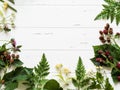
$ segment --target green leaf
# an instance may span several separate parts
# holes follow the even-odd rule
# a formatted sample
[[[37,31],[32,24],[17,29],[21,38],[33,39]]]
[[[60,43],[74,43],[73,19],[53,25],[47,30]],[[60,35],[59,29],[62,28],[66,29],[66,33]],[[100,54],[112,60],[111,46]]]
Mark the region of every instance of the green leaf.
[[[16,81],[22,81],[27,80],[28,76],[26,75],[18,75],[16,76],[11,80]]]
[[[5,64],[3,60],[0,60],[0,66],[5,66]]]
[[[21,48],[23,46],[20,45],[18,46],[17,47],[17,48]]]
[[[72,82],[75,87],[78,87],[78,84],[76,79],[72,78]]]
[[[120,71],[116,68],[114,67],[111,72],[112,80],[113,78],[114,83],[118,83],[119,82],[117,78],[118,75],[120,75]]]
[[[18,59],[15,59],[13,63],[12,64],[13,66],[18,67],[22,66],[23,62]]]
[[[108,19],[112,22],[111,23],[115,20],[116,21],[116,25],[118,25],[120,22],[120,12],[119,14],[120,10],[119,6],[120,8],[120,2],[118,2],[115,0],[103,0],[108,4],[104,4],[102,5],[103,7],[102,11],[96,16],[94,20],[98,20],[103,19],[104,20]]]
[[[63,88],[61,88],[59,84],[56,80],[52,79],[50,80],[45,84],[43,89],[46,90],[63,90]]]
[[[15,90],[18,86],[18,82],[10,82],[5,85],[5,90]]]
[[[104,78],[101,73],[97,72],[96,74],[96,78],[98,83],[103,83],[104,82]]]
[[[37,90],[41,90],[44,84],[43,81],[47,80],[45,79],[47,75],[48,77],[49,73],[49,70],[50,68],[46,58],[45,54],[43,54],[41,60],[37,66],[35,67],[34,68],[34,73],[31,81],[34,83],[32,83],[34,88]]]
[[[82,62],[82,60],[79,56],[79,58],[76,70],[75,71],[77,79],[78,80],[80,81],[84,79],[86,71],[85,70],[84,66]]]
[[[14,0],[7,0],[9,1],[14,4],[15,4]]]
[[[81,87],[83,87],[81,88],[89,86],[91,83],[91,77],[89,77],[85,78],[81,83]]]
[[[108,77],[105,82],[105,90],[114,90],[114,89],[110,83],[109,82]]]
[[[28,69],[29,71],[30,72],[32,72],[32,69],[23,67],[17,67],[16,69],[4,75],[3,80],[5,80],[7,82],[12,81],[13,82],[17,81],[18,82],[23,80],[24,81],[30,77],[28,77],[29,75],[28,76],[28,71],[27,73],[25,69]],[[32,73],[30,73],[30,74],[31,74]]]

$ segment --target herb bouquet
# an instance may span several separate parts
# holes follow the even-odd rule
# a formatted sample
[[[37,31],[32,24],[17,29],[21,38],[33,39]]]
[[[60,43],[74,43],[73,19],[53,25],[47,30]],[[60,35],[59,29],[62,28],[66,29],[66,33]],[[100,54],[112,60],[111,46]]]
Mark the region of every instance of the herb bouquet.
[[[117,32],[116,34],[113,33],[113,29],[109,27],[111,26],[109,24],[105,24],[107,25],[103,28],[105,29],[98,32],[100,33],[99,40],[103,43],[100,45],[93,46],[94,50],[94,54],[95,54],[94,58],[91,59],[92,62],[97,66],[101,66],[108,67],[112,69],[111,74],[114,82],[119,82],[120,80],[120,48],[117,42],[116,42],[118,38],[118,41],[120,37],[120,33]]]

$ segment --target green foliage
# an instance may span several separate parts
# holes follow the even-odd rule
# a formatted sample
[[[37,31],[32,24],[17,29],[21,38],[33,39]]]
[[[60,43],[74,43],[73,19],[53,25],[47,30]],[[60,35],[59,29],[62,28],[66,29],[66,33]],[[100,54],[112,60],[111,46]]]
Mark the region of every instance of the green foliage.
[[[95,56],[93,56],[95,57],[90,60],[97,66],[103,66],[110,67],[114,67],[114,65],[112,65],[120,60],[119,52],[120,54],[120,49],[116,48],[114,45],[108,44],[102,44],[104,45],[99,45],[93,46]],[[105,55],[103,54],[105,53],[101,54],[98,53],[100,50],[104,52],[107,51],[108,51],[110,52],[110,56],[114,57],[113,58],[113,60],[111,60]],[[103,62],[98,62],[97,63],[96,58],[101,58],[105,61]],[[114,61],[114,62],[113,63],[113,61]]]
[[[10,41],[12,40],[8,41],[8,43],[6,43],[0,46],[0,70],[5,69],[3,68],[7,69],[9,67],[13,66],[18,67],[22,65],[23,63],[19,58],[19,57],[18,53],[16,56],[16,52],[19,52],[21,47],[20,45],[16,46],[16,43],[14,47],[13,45],[13,42]],[[15,44],[15,39],[14,42]]]
[[[75,71],[76,77],[76,79],[74,79],[73,77],[72,82],[75,87],[77,87],[78,90],[80,90],[82,81],[84,80],[86,71],[85,70],[84,66],[80,57],[79,58],[78,63]]]
[[[109,35],[109,39],[110,43],[103,43],[103,41],[101,45],[97,45],[93,46],[94,52],[94,57],[90,60],[95,64],[93,65],[99,66],[103,66],[108,67],[112,69],[111,71],[111,75],[114,82],[119,82],[120,80],[120,76],[119,78],[120,74],[120,63],[119,65],[120,61],[120,47],[116,41],[119,40],[120,37],[120,33],[118,32],[115,34],[114,35],[112,29],[113,31],[112,27],[110,31],[110,25],[108,23],[106,27],[105,25],[105,30],[99,32],[100,34],[99,40],[100,38],[100,40],[104,39],[102,40],[106,40],[106,37],[107,39]],[[109,34],[111,33],[105,33],[105,31],[109,32],[111,31],[113,33]],[[102,36],[103,37],[102,39],[100,37]]]
[[[115,90],[113,88],[109,82],[108,77],[106,80],[104,77],[100,72],[92,73],[91,72],[89,76],[89,73],[86,73],[84,66],[80,57],[79,56],[79,60],[77,65],[76,74],[76,79],[74,78],[72,78],[72,82],[75,87],[77,87],[77,90],[86,90],[95,89],[99,90],[97,89],[110,90]]]
[[[38,65],[35,67],[34,68],[33,76],[32,77],[30,81],[31,82],[30,85],[31,87],[28,88],[28,90],[32,90],[30,89],[37,90],[42,90],[43,87],[47,80],[46,81],[45,77],[48,76],[49,72],[49,65],[45,56],[45,54],[43,54],[42,58]],[[31,84],[32,84],[32,85],[31,86]]]
[[[115,83],[119,82],[118,78],[116,77],[120,75],[120,70],[115,67],[113,69],[112,67],[111,75],[113,79],[113,80]]]
[[[99,72],[97,72],[95,77],[91,77],[91,83],[88,87],[87,89],[89,90],[90,89],[96,89],[109,90],[114,90],[114,89],[110,83],[109,82],[108,78],[105,79],[103,75]]]
[[[103,6],[103,10],[96,16],[95,20],[104,19],[110,19],[111,23],[115,20],[117,25],[120,23],[120,2],[118,2],[115,0],[103,0],[106,1],[104,2],[108,4],[105,4],[101,5]]]
[[[45,56],[45,55],[44,53],[40,62],[37,66],[37,67],[34,68],[35,72],[35,75],[39,75],[40,78],[43,79],[49,74],[48,70],[49,72],[49,65]]]
[[[82,81],[84,79],[85,75],[85,70],[84,66],[82,62],[82,60],[79,56],[79,58],[76,71],[75,71],[77,79],[77,80]]]
[[[52,79],[48,81],[47,80],[46,84],[45,84],[43,89],[46,90],[63,90],[62,86],[61,88],[58,82],[56,80]]]
[[[14,70],[10,72],[5,74],[3,78],[4,82],[5,80],[4,84],[5,86],[5,90],[13,90],[17,88],[18,87],[18,83],[22,81],[27,81],[28,80],[30,75],[31,75],[32,71],[32,69],[30,68],[23,67],[19,67]]]
[[[108,78],[107,77],[105,84],[105,90],[114,90],[114,89],[110,83],[109,82]]]

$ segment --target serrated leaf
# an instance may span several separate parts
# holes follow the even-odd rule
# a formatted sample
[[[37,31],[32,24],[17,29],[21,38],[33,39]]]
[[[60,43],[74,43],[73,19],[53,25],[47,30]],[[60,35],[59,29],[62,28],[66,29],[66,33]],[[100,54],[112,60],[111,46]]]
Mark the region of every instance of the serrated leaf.
[[[77,66],[75,73],[76,73],[77,80],[81,81],[82,80],[84,79],[86,71],[85,70],[84,66],[82,62],[82,60],[79,56],[79,58]]]
[[[109,79],[107,78],[105,82],[105,90],[114,90],[114,89],[110,83],[109,84]]]
[[[76,79],[72,78],[72,82],[75,87],[78,87],[78,84]]]
[[[98,82],[99,83],[103,83],[104,79],[104,78],[101,73],[97,72],[96,74],[96,78]]]
[[[19,67],[24,63],[18,59],[15,59],[13,63],[11,64],[16,67]]]
[[[28,78],[27,75],[18,75],[11,80],[16,81],[23,81],[27,79]]]
[[[5,85],[5,90],[15,90],[18,86],[18,82],[11,82],[13,83],[10,82]]]

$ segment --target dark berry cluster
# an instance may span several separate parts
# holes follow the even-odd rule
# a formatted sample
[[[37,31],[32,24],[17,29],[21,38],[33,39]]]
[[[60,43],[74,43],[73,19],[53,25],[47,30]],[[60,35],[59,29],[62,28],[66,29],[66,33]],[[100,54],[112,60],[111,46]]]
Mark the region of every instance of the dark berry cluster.
[[[110,53],[110,51],[106,50],[105,51],[101,50],[98,50],[98,57],[96,58],[96,62],[103,63],[107,62],[106,61],[106,59],[110,61],[111,62],[113,62],[113,58]]]
[[[7,64],[12,64],[14,61],[15,60],[19,59],[19,55],[12,54],[8,51],[3,51],[5,52],[1,52],[0,55],[0,60],[2,60]]]
[[[10,43],[5,44],[4,43],[0,49],[0,60],[2,60],[3,61],[5,65],[9,65],[13,63],[14,61],[19,59],[19,55],[14,52],[20,51],[20,49],[18,49],[22,46],[16,46],[16,42],[15,39],[12,39],[8,42]],[[9,44],[13,45],[10,47],[6,47],[9,46]],[[4,68],[4,65],[3,66]]]
[[[105,24],[107,25],[105,26],[103,31],[101,30],[99,31],[100,35],[100,37],[99,38],[102,43],[111,43],[111,37],[113,34],[113,29],[109,27],[111,26],[109,24]]]

